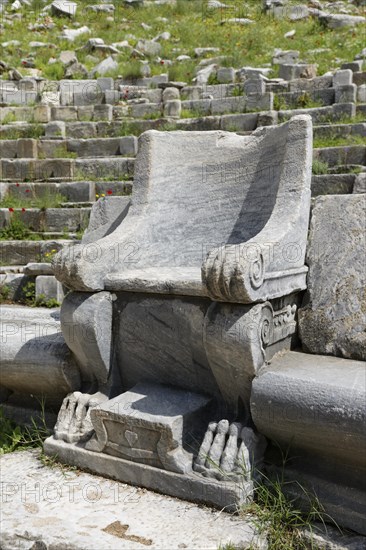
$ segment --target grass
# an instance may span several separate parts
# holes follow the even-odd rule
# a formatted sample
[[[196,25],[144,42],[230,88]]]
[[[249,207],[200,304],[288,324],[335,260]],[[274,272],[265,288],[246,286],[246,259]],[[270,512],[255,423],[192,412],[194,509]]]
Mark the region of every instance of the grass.
[[[310,93],[304,92],[295,99],[286,99],[286,97],[280,93],[274,94],[274,110],[280,111],[281,110],[285,110],[311,108],[315,108],[324,106],[322,102],[312,99]]]
[[[39,240],[39,237],[34,234],[28,229],[24,223],[19,217],[18,213],[14,212],[8,225],[0,229],[0,241],[9,240]]]
[[[122,137],[134,135],[134,136],[138,136],[141,134],[141,130],[138,124],[131,122],[124,122],[120,129],[118,131],[118,136],[115,137]]]
[[[67,199],[61,194],[57,192],[53,194],[47,187],[42,193],[36,194],[34,189],[31,185],[26,191],[28,195],[18,195],[13,192],[9,193],[0,201],[0,208],[37,208],[43,211],[49,208],[60,208],[62,204],[66,202]]]
[[[30,420],[30,426],[21,427],[16,424],[5,415],[3,410],[0,406],[0,455],[10,453],[15,451],[42,447],[44,441],[51,433],[47,428],[45,420],[44,401],[41,400],[41,410],[39,422],[37,422],[32,416]]]
[[[169,68],[169,79],[191,82],[198,61],[194,59],[194,47],[219,47],[218,55],[227,57],[225,63],[236,68],[246,65],[258,66],[271,62],[273,48],[298,49],[302,60],[318,64],[319,75],[352,58],[363,49],[363,30],[361,25],[352,29],[347,28],[334,30],[322,28],[314,18],[295,22],[285,19],[276,19],[262,13],[262,3],[257,0],[248,0],[244,4],[235,0],[226,0],[226,4],[239,8],[237,15],[251,18],[256,24],[246,26],[222,24],[225,17],[224,10],[205,10],[207,3],[200,0],[179,0],[176,5],[148,5],[141,9],[131,9],[117,2],[113,24],[97,13],[87,11],[87,23],[93,34],[101,38],[108,44],[128,38],[130,45],[134,48],[140,38],[151,38],[164,31],[171,32],[171,40],[161,41],[161,58],[174,61],[178,55],[187,54],[193,59],[177,63]],[[29,50],[28,45],[35,35],[27,26],[35,23],[39,14],[39,7],[32,11],[27,8],[22,9],[22,19],[13,21],[12,27],[5,23],[1,40],[6,41],[16,38],[21,42],[20,47],[6,49],[6,61],[26,75],[28,71],[21,66],[21,61]],[[59,80],[63,75],[64,67],[58,62],[49,64],[50,57],[57,57],[57,52],[52,48],[40,48],[34,51],[35,65],[43,77]],[[124,76],[135,78],[140,75],[141,63],[131,59],[131,51],[126,47],[118,56],[118,72]],[[42,31],[42,41],[55,43],[55,36],[61,34],[65,18],[54,18],[55,28]],[[80,0],[74,23],[85,24],[85,9],[89,0]],[[166,71],[158,58],[150,58],[149,63],[153,75]],[[88,70],[92,68],[92,62],[87,61],[88,51],[78,49],[78,58],[81,63],[85,62]],[[72,43],[73,50],[85,45],[86,38],[83,34]],[[295,27],[296,33],[292,40],[284,39],[283,35]],[[69,49],[70,45],[67,41],[59,40],[59,51]],[[152,29],[148,32],[141,28],[141,22],[148,22]],[[106,54],[94,52],[95,57],[102,60]],[[158,18],[168,18],[166,23]],[[276,76],[276,66],[272,74]],[[318,48],[327,50],[318,52]]]
[[[323,175],[328,173],[328,171],[329,167],[327,163],[316,159],[314,161],[313,159],[312,169],[312,173],[315,175]]]
[[[0,286],[0,304],[1,304],[8,301],[10,293],[10,287],[7,285],[3,283],[1,283]]]
[[[55,149],[53,153],[53,158],[65,158],[76,159],[78,156],[76,152],[68,151],[66,147],[66,145],[61,145]]]
[[[359,135],[352,134],[344,136],[334,134],[329,136],[319,137],[315,137],[313,141],[313,147],[316,148],[330,147],[343,146],[362,145],[366,145],[366,139]]]
[[[201,118],[207,116],[209,116],[209,113],[205,113],[205,112],[198,109],[182,109],[181,112],[181,118],[184,119],[197,118]]]
[[[54,298],[47,298],[45,295],[41,294],[35,299],[34,306],[37,307],[42,307],[51,308],[58,307],[60,306],[60,302],[56,301],[58,300]]]
[[[14,112],[8,112],[1,121],[1,124],[6,125],[6,124],[10,124],[16,121],[16,116]]]
[[[44,128],[42,125],[29,122],[26,128],[21,128],[13,127],[15,128],[10,127],[5,130],[1,135],[0,133],[0,139],[5,140],[14,140],[22,138],[38,139],[44,135]],[[1,123],[0,128],[1,130]]]
[[[40,398],[40,412],[37,420],[31,417],[29,426],[20,426],[6,416],[2,407],[0,407],[0,456],[17,451],[21,451],[33,449],[40,449],[40,454],[39,459],[44,466],[51,467],[58,467],[64,476],[68,471],[76,471],[76,467],[65,465],[59,462],[56,456],[49,456],[43,453],[43,443],[47,437],[51,435],[52,431],[48,429],[45,417],[45,400]]]
[[[265,533],[269,548],[276,550],[315,550],[316,546],[304,540],[301,532],[305,529],[311,532],[314,522],[320,522],[324,524],[324,519],[333,521],[325,512],[317,497],[298,481],[286,481],[283,475],[277,476],[267,476],[262,473],[262,481],[256,488],[254,502],[243,509],[242,516],[250,515],[253,522],[259,533]]]

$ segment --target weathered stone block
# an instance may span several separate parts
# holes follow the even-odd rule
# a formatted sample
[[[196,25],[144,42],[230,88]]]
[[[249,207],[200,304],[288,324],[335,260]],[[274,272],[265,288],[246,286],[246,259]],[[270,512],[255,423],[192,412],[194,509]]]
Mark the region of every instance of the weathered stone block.
[[[92,122],[79,122],[75,123],[69,123],[66,128],[67,132],[67,138],[74,138],[79,139],[83,138],[88,139],[97,137],[97,127],[96,123]]]
[[[105,105],[94,105],[93,116],[93,120],[95,121],[99,121],[103,120],[108,121],[112,121],[113,119],[113,109],[112,105],[107,104]],[[108,103],[110,102],[105,102]]]
[[[181,102],[182,109],[185,110],[192,111],[192,117],[205,116],[211,114],[211,100],[207,99],[200,99],[198,100],[187,100]]]
[[[264,94],[266,90],[266,85],[263,79],[259,78],[249,78],[244,82],[243,87],[243,93],[247,96],[251,94]]]
[[[62,183],[58,184],[58,189],[61,194],[70,202],[89,202],[95,200],[95,182],[93,181],[90,182],[86,181],[78,181],[76,182],[72,182]]]
[[[80,378],[79,371],[71,354],[62,336],[58,311],[54,309],[19,307],[21,306],[12,307],[7,306],[1,308],[1,327],[2,331],[1,354],[1,385],[18,394],[41,396],[48,398],[61,399],[69,392],[80,388]]]
[[[40,275],[53,275],[53,271],[52,267],[50,263],[43,263],[39,262],[35,263],[36,262],[32,262],[27,264],[24,268],[24,274],[34,276],[34,277]]]
[[[45,137],[50,138],[65,138],[66,136],[66,127],[65,122],[61,121],[54,121],[47,123],[45,127]]]
[[[180,93],[178,89],[177,88],[169,87],[167,89],[166,87],[162,93],[162,99],[165,104],[167,101],[178,100],[180,99]]]
[[[51,111],[49,106],[47,105],[37,105],[33,107],[33,112],[34,122],[37,123],[47,123],[50,121],[51,117]]]
[[[365,384],[365,363],[327,356],[291,352],[277,358],[254,379],[251,400],[251,413],[257,429],[281,447],[288,457],[288,464],[283,471],[282,463],[279,469],[291,489],[292,499],[301,478],[301,489],[298,493],[303,495],[304,483],[320,501],[325,512],[337,523],[365,535],[366,487],[365,465],[366,441],[364,428],[366,391]],[[326,327],[319,325],[318,335],[322,334]]]
[[[0,140],[0,159],[11,158],[15,158],[17,155],[17,141],[13,140]]]
[[[359,86],[357,92],[357,101],[360,103],[366,103],[366,84],[363,84]]]
[[[229,114],[221,116],[221,129],[226,131],[243,132],[252,131],[256,129],[258,121],[258,113],[249,113],[247,114]]]
[[[69,231],[75,232],[79,230],[83,227],[86,227],[89,219],[90,208],[47,208],[44,214],[43,223],[45,228],[49,231],[54,231],[58,232]]]
[[[51,107],[51,120],[54,121],[62,121],[67,122],[76,121],[77,119],[77,108],[73,106],[69,105],[71,106],[57,106]]]
[[[114,196],[109,196],[101,200],[98,200],[93,206],[90,217],[90,221],[87,229],[83,236],[83,243],[87,244],[96,241],[112,232],[116,224],[120,224],[126,215],[127,215],[130,204],[130,197]]]
[[[37,140],[35,139],[18,139],[17,142],[17,157],[20,158],[37,158],[38,154]]]
[[[74,93],[72,89],[65,88],[61,88],[60,92],[59,93],[59,101],[60,105],[65,106],[69,106],[74,104]]]
[[[365,194],[366,192],[366,174],[365,172],[356,175],[354,184],[353,193],[358,194]]]
[[[141,118],[152,116],[152,117],[157,116],[161,116],[161,105],[152,103],[144,103],[140,104],[133,104],[130,108],[132,117]]]
[[[363,60],[362,59],[360,60],[354,60],[354,61],[342,64],[341,69],[344,70],[350,70],[353,72],[358,72],[362,71],[363,64]],[[366,22],[366,19],[364,19],[364,22]]]
[[[279,77],[289,81],[294,79],[301,78],[308,78],[310,79],[316,77],[317,66],[313,64],[281,64],[279,70]]]
[[[366,361],[366,335],[364,328],[366,324],[365,293],[366,286],[364,264],[364,251],[366,247],[364,222],[366,214],[366,206],[365,195],[331,196],[317,197],[313,210],[307,255],[307,261],[309,266],[308,289],[304,307],[299,310],[299,323],[300,335],[304,348],[311,353],[334,355]]]
[[[247,111],[256,110],[266,110],[270,111],[273,110],[273,106],[274,96],[273,92],[267,92],[263,94],[256,94],[252,93],[246,96],[245,101],[245,107]]]
[[[351,102],[354,103],[356,102],[357,92],[357,87],[354,83],[349,85],[337,86],[335,89],[335,102],[338,103],[347,103]]]
[[[80,121],[87,122],[92,121],[93,117],[94,109],[94,104],[89,104],[91,105],[80,105],[77,107],[78,119]]]
[[[170,100],[172,101],[167,101],[164,105],[164,117],[171,118],[179,118],[181,115],[181,101],[179,100]]]
[[[111,400],[106,402],[99,408],[92,412],[91,417],[96,433],[97,441],[94,445],[101,451],[113,450],[115,456],[170,471],[183,474],[192,472],[193,458],[192,440],[200,441],[203,437],[205,429],[210,419],[210,398],[199,394],[152,384],[139,383],[130,390]],[[106,426],[109,427],[107,436]]]
[[[36,288],[35,286],[36,300],[42,300],[47,301],[53,299],[60,303],[62,300],[64,295],[63,291],[62,286],[56,279],[53,275],[38,275],[36,278]]]
[[[90,177],[97,178],[105,178],[107,174],[110,180],[125,179],[127,174],[133,174],[133,163],[134,159],[130,159],[119,157],[110,158],[98,158],[92,159],[88,158],[84,159],[75,159],[75,169],[76,173],[85,177],[86,178]]]
[[[136,156],[138,148],[138,140],[136,136],[125,136],[119,139],[119,151],[121,155],[126,156]]]
[[[342,70],[337,70],[333,76],[333,85],[334,87],[339,86],[347,86],[352,84],[352,78],[353,72],[349,69],[346,69]]]
[[[85,90],[75,91],[73,93],[73,105],[78,106],[83,106],[94,105],[99,103],[103,103],[104,97],[104,93],[101,93],[98,87],[98,91],[96,92],[92,89],[85,88]]]
[[[113,90],[114,88],[114,82],[113,78],[109,77],[99,77],[101,78],[97,78],[97,87],[98,85],[100,89],[105,92],[107,90]]]
[[[246,101],[244,97],[234,97],[230,98],[216,99],[211,100],[211,111],[213,115],[229,113],[243,112],[245,111]]]
[[[120,98],[120,92],[116,90],[106,90],[105,93],[105,103],[111,105],[117,104],[119,102]]]
[[[217,79],[219,83],[230,83],[235,82],[236,74],[235,68],[229,67],[231,68],[221,67],[217,69]]]
[[[160,103],[163,99],[163,90],[159,88],[155,88],[157,89],[147,89],[141,93],[141,97],[146,98],[151,103]],[[178,88],[174,88],[177,89],[179,93]]]

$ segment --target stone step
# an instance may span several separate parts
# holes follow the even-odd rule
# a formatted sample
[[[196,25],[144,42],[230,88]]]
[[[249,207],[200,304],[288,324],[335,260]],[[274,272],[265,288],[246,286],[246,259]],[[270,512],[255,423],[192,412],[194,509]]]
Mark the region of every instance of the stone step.
[[[64,292],[61,284],[57,281],[52,272],[51,264],[40,264],[33,263],[23,267],[23,273],[10,273],[0,274],[0,279],[1,301],[5,300],[14,303],[24,304],[30,307],[38,306],[49,307],[54,307],[60,305],[64,296]],[[32,265],[33,269],[27,267]]]
[[[197,122],[200,130],[206,130],[219,129],[237,131],[249,131],[254,129],[258,126],[273,124],[287,120],[297,114],[309,114],[315,124],[340,121],[346,117],[350,118],[355,117],[356,113],[366,118],[366,105],[357,105],[350,103],[340,103],[329,106],[322,107],[274,111],[269,112],[263,109],[261,112],[232,114],[223,114],[210,117],[209,111],[203,111],[206,116],[196,116],[193,110],[191,118],[170,119],[162,118],[150,120],[146,119],[128,118],[124,116],[119,120],[93,122],[87,121],[65,121],[65,137],[73,139],[84,139],[125,136],[127,132],[138,135],[149,129],[171,129],[175,126],[187,129],[197,129]],[[41,137],[46,134],[47,124],[18,124],[3,124],[0,128],[0,138],[5,139],[11,139]],[[223,103],[220,108],[224,113],[228,107]],[[188,103],[194,106],[194,102]],[[236,100],[241,98],[230,98]]]
[[[137,153],[137,137],[133,136],[124,136],[126,137],[114,138],[80,139],[48,140],[46,139],[32,139],[0,140],[0,158],[4,159],[27,158],[43,159],[60,158],[60,159],[70,157],[88,158],[118,156],[134,157]]]
[[[89,220],[91,207],[81,207],[77,208],[54,208],[40,209],[34,208],[24,209],[14,209],[11,213],[8,208],[0,208],[0,228],[9,226],[15,214],[27,228],[35,232],[41,232],[45,231],[50,232],[76,232],[86,228]]]
[[[331,167],[329,167],[327,171],[328,174],[353,174],[360,175],[365,173],[366,169],[365,165],[353,164],[341,164]]]
[[[56,180],[63,179],[67,180],[91,178],[97,180],[115,179],[127,180],[131,177],[134,167],[134,158],[122,157],[101,157],[97,159],[39,159],[2,159],[0,166],[0,179],[8,181],[40,181],[56,179]]]
[[[313,152],[313,159],[326,163],[330,167],[350,165],[357,165],[366,166],[366,146],[360,145],[355,146],[347,146],[329,147],[317,149],[315,148]]]
[[[66,202],[73,203],[89,203],[104,195],[121,195],[130,194],[132,190],[132,181],[111,181],[79,181],[55,182],[51,181],[41,182],[0,182],[0,201],[6,197],[12,197],[17,201],[23,201],[20,207],[27,207],[27,204],[32,205],[34,200],[44,201],[44,207],[54,204],[55,200],[60,198]]]
[[[0,240],[0,265],[13,266],[25,265],[31,262],[37,262],[42,261],[55,251],[60,250],[65,245],[73,241],[67,239],[52,239],[48,240]]]
[[[296,91],[280,92],[276,94],[277,100],[282,104],[286,104],[290,108],[295,109],[305,105],[306,107],[306,102],[310,102],[310,101],[319,103],[322,106],[327,106],[335,104],[335,88],[325,88],[323,89],[318,89],[312,90],[308,92],[303,90]]]
[[[311,192],[313,198],[319,195],[336,194],[349,194],[353,193],[356,178],[356,174],[327,174],[323,175],[312,175]]]
[[[308,354],[297,352],[289,352],[272,361],[270,366],[263,368],[253,382],[251,401],[251,410],[254,423],[259,431],[287,451],[289,460],[283,472],[283,462],[280,468],[285,477],[293,471],[292,479],[301,480],[314,490],[329,517],[343,526],[366,535],[365,515],[366,511],[365,491],[366,487],[366,433],[364,429],[366,390],[366,362],[329,356]]]
[[[365,138],[366,143],[366,121],[361,123],[339,124],[327,124],[317,125],[313,127],[313,138],[331,138],[333,137],[346,138],[350,136],[359,136]]]

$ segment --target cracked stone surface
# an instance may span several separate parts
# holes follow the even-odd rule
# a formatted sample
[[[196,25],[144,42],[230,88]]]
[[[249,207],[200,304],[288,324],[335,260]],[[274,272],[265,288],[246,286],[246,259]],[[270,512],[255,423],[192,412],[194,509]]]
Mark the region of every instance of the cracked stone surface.
[[[144,549],[148,547],[161,550],[188,549],[216,549],[229,543],[242,549],[250,548],[267,549],[267,543],[257,535],[253,524],[233,515],[165,496],[100,477],[64,468],[44,466],[39,459],[39,450],[9,453],[0,458],[1,506],[0,549],[5,550],[36,550],[94,550]]]

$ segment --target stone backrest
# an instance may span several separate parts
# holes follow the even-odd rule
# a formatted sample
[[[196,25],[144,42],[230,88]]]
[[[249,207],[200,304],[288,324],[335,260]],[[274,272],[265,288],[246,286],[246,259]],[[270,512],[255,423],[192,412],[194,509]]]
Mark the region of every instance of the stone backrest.
[[[210,285],[211,271],[206,268],[207,256],[216,252],[230,253],[231,269],[235,271],[237,263],[244,272],[257,271],[253,276],[258,278],[253,288],[263,287],[264,291],[233,297],[214,297],[222,301],[237,301],[246,303],[276,297],[305,287],[304,259],[310,200],[311,156],[311,119],[301,115],[278,127],[260,128],[248,137],[220,131],[200,132],[165,132],[149,131],[142,135],[136,164],[133,196],[128,214],[114,232],[96,242],[97,256],[92,266],[86,265],[84,252],[74,253],[68,270],[56,260],[56,276],[74,290],[120,290],[208,296],[212,296]],[[277,281],[269,289],[261,284],[267,279],[279,281],[285,271],[288,284],[285,293]]]

